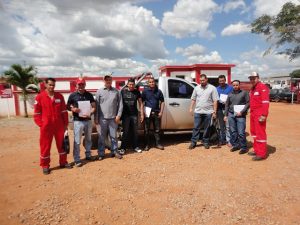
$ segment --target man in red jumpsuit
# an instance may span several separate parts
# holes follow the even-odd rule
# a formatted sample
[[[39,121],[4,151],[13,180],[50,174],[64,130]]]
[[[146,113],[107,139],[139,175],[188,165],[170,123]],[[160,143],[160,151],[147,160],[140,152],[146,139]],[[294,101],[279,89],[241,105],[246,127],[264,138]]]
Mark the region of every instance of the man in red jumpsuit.
[[[254,147],[254,152],[249,152],[248,154],[253,156],[252,160],[259,161],[267,158],[267,145],[266,124],[266,120],[268,115],[269,105],[269,88],[264,84],[260,82],[259,78],[259,74],[253,71],[249,77],[252,87],[250,93],[250,133],[254,140],[253,149]]]
[[[64,132],[67,130],[68,122],[68,115],[64,98],[60,93],[54,92],[55,84],[55,78],[47,78],[45,81],[45,85],[46,89],[42,92],[36,96],[34,107],[34,121],[40,128],[40,165],[43,170],[43,174],[48,175],[50,172],[50,151],[53,137],[55,137],[57,147],[59,155],[59,163],[61,168],[72,168],[72,166],[67,163],[67,154],[64,152],[63,147]]]

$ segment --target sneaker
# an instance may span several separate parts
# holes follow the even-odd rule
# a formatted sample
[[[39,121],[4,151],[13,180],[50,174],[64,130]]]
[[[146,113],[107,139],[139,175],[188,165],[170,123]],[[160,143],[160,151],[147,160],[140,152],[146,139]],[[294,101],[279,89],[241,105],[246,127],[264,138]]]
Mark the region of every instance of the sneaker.
[[[150,149],[150,148],[147,144],[144,149],[144,151],[149,151]]]
[[[122,148],[123,149],[120,149],[118,150],[119,154],[124,155],[126,150]]]
[[[188,149],[192,150],[193,149],[196,147],[196,144],[192,142],[189,146]]]
[[[157,148],[161,150],[164,150],[164,148],[161,144],[157,144],[156,147]]]
[[[104,156],[97,156],[96,159],[100,161],[102,161],[104,158]]]
[[[68,164],[62,165],[60,165],[60,168],[72,169],[73,168],[72,165],[67,163]]]
[[[83,165],[82,162],[75,162],[75,167],[81,167]]]
[[[134,151],[138,153],[141,153],[142,151],[139,147],[135,147],[137,148],[134,148]]]
[[[50,173],[50,168],[43,168],[42,170],[44,175],[49,175]]]
[[[118,159],[122,159],[123,158],[122,155],[117,152],[114,154],[114,158],[115,157]]]

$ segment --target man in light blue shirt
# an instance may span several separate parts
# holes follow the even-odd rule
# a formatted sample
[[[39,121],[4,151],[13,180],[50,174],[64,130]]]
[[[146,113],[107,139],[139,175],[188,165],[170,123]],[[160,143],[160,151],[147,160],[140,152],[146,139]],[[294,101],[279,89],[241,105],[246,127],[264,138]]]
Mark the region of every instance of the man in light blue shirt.
[[[232,86],[227,84],[225,75],[219,75],[218,79],[219,83],[219,85],[217,88],[218,93],[219,97],[217,113],[217,118],[220,125],[219,136],[219,141],[218,146],[225,145],[227,141],[228,145],[231,145],[230,140],[229,123],[224,121],[224,117],[225,105],[226,100],[229,94],[232,93],[233,89],[233,87]]]
[[[200,125],[204,124],[203,125],[204,129],[202,141],[203,140],[204,148],[209,149],[210,127],[211,119],[216,117],[217,106],[218,100],[218,93],[216,88],[212,85],[208,83],[208,79],[205,74],[201,74],[200,81],[201,85],[195,87],[191,99],[190,112],[194,117],[194,125],[192,137],[191,139],[191,143],[189,147],[190,150],[195,148],[200,136]]]

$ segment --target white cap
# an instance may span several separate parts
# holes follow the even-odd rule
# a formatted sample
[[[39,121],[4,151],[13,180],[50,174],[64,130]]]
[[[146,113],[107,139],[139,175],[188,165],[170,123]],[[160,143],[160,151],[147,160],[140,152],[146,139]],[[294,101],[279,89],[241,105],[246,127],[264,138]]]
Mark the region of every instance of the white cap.
[[[252,72],[250,76],[247,78],[254,77],[259,77],[259,74],[256,72]]]

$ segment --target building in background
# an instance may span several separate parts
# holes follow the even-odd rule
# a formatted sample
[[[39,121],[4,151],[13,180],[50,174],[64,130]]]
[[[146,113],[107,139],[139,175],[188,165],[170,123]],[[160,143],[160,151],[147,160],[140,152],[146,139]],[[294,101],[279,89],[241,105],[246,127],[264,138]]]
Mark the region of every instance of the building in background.
[[[218,76],[221,75],[225,75],[227,82],[227,83],[231,83],[231,68],[236,66],[233,64],[194,64],[192,65],[170,65],[164,66],[159,68],[160,72],[160,76],[172,77],[176,77],[184,79],[189,81],[192,82],[200,83],[200,75],[202,74],[206,74],[209,80],[209,83],[214,85],[217,86],[218,84]]]

